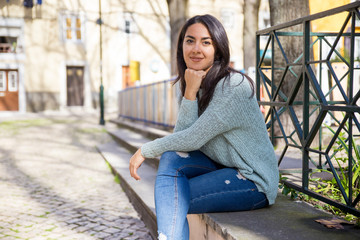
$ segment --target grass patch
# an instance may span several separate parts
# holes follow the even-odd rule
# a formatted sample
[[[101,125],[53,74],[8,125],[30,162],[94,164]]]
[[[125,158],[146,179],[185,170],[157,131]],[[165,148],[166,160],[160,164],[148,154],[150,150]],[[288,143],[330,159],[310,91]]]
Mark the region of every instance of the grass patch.
[[[44,212],[46,213],[38,216],[40,218],[46,218],[49,216],[46,216],[52,212]]]
[[[121,182],[121,181],[118,175],[115,175],[114,177],[114,181],[118,184],[122,183]]]
[[[108,161],[105,161],[106,164],[111,172],[112,172],[112,168]]]
[[[115,172],[114,174],[114,181],[118,184],[122,183],[121,182],[119,175],[118,176]],[[113,173],[111,165],[110,166],[109,162],[105,161],[105,162],[108,167],[111,173],[112,172]]]
[[[0,128],[5,130],[7,129],[11,129],[25,127],[35,126],[46,125],[52,123],[52,121],[48,119],[27,119],[25,120],[20,120],[8,121],[4,121],[0,122]]]
[[[22,120],[6,121],[0,122],[0,132],[4,133],[11,134],[15,135],[16,134],[22,129],[35,126],[42,126],[49,125],[53,123],[51,120],[47,119],[25,119],[27,120]]]
[[[13,231],[13,232],[17,233],[21,232],[19,230],[10,228],[9,230]]]
[[[50,232],[57,228],[55,225],[54,227],[47,229],[44,230]]]
[[[77,132],[82,133],[87,133],[85,134],[92,133],[105,133],[107,132],[106,129],[102,128],[80,128],[76,130]]]

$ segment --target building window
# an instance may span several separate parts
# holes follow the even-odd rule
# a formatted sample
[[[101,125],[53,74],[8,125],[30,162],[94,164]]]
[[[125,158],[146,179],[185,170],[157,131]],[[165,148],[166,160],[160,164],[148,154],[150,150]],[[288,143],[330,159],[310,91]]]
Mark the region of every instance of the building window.
[[[17,37],[1,36],[0,37],[0,53],[12,53],[16,52],[17,42]]]
[[[261,10],[263,11],[259,11],[259,16],[258,14],[259,18],[258,25],[259,29],[262,29],[267,28],[271,26],[270,19],[270,12],[267,10]]]
[[[0,71],[0,91],[6,91],[6,72],[4,71]]]
[[[222,9],[221,12],[221,20],[223,24],[226,29],[232,29],[234,28],[235,16],[235,12],[233,10],[227,9]]]
[[[17,71],[9,71],[8,74],[9,79],[8,82],[8,88],[9,92],[17,92],[18,90],[18,76]]]
[[[75,15],[65,15],[63,19],[64,19],[63,24],[64,28],[64,40],[66,41],[70,41],[79,42],[84,40],[84,26],[83,21],[81,16]]]

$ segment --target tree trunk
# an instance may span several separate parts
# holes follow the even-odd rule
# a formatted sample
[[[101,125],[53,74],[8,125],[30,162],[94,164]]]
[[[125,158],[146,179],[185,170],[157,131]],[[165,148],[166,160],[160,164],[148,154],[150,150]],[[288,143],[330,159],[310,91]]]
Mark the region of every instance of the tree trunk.
[[[255,66],[256,44],[255,38],[256,36],[256,32],[258,29],[258,20],[259,8],[261,0],[245,0],[244,3],[244,7],[243,9],[244,13],[243,36],[243,50],[244,54],[243,56],[244,68],[246,72],[249,67]]]
[[[269,0],[270,10],[270,21],[272,26],[275,25],[286,22],[309,15],[309,5],[308,0],[294,0],[290,1],[286,0]],[[303,37],[302,36],[280,36],[278,37],[282,47],[290,63],[295,61],[303,52]],[[284,79],[281,89],[282,92],[288,97],[298,77],[295,76],[288,71]],[[275,41],[274,53],[274,62],[272,63],[275,68],[285,68],[286,64],[285,59],[276,41]],[[286,134],[289,135],[294,129],[293,125],[288,114],[283,114],[280,119],[285,129]],[[299,24],[295,26],[279,30],[285,32],[303,32],[303,24]],[[277,87],[283,75],[284,69],[275,70],[273,80]],[[302,106],[294,106],[295,113],[298,118],[299,122],[303,122],[302,111]],[[302,86],[297,94],[296,100],[302,101],[303,97],[303,90]],[[301,66],[293,66],[292,69],[298,76],[302,70]],[[282,136],[278,124],[275,124],[275,136]],[[278,97],[277,101],[283,101],[285,100]],[[276,145],[280,144],[277,140]],[[275,109],[279,111],[279,108]],[[301,140],[297,139],[295,140],[299,141]]]
[[[188,0],[167,0],[169,12],[170,21],[171,35],[171,75],[173,76],[177,74],[176,66],[176,62],[177,42],[179,33],[182,27],[185,23],[187,19]]]

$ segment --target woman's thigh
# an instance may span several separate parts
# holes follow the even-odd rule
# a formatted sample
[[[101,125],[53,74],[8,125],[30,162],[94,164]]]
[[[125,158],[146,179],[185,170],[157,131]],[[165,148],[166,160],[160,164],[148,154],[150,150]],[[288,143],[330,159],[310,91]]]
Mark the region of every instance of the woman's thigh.
[[[159,176],[163,175],[168,176],[175,176],[173,177],[181,176],[185,176],[188,178],[190,178],[213,171],[218,169],[218,164],[217,164],[200,151],[184,152],[176,152],[170,151],[165,153],[161,156],[157,175]]]
[[[267,199],[264,193],[259,192],[255,184],[251,181],[243,178],[235,168],[223,168],[211,172],[194,177],[189,179],[190,191],[190,205],[189,214],[196,213],[216,212],[237,211],[251,210],[261,208],[268,205]]]

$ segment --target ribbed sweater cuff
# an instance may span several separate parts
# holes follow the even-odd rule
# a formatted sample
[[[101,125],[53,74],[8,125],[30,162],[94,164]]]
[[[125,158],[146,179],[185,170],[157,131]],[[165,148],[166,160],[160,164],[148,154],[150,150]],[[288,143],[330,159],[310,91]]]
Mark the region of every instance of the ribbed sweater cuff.
[[[183,98],[181,104],[181,108],[187,109],[186,110],[186,112],[192,112],[193,110],[197,110],[197,99],[195,100],[189,100],[184,97]]]
[[[142,145],[141,149],[141,153],[143,157],[147,158],[151,158],[156,157],[151,149],[151,146],[150,146],[152,142],[149,142],[147,143],[143,145]]]

